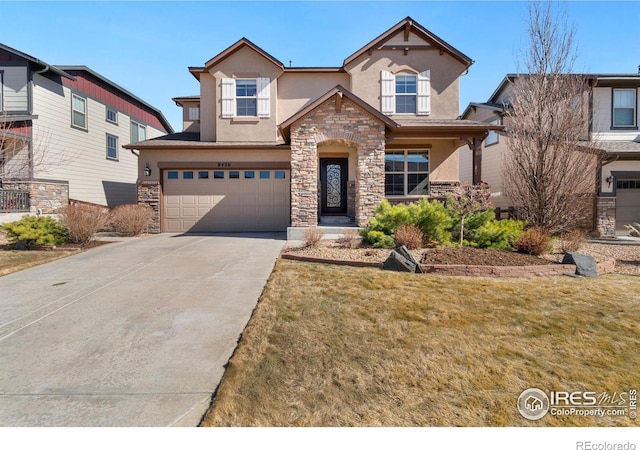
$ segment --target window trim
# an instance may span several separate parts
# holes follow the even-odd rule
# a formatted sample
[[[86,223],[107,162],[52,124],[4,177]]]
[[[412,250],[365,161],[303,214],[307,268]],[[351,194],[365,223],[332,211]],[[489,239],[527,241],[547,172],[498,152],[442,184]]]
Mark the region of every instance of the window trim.
[[[250,118],[258,116],[258,101],[257,97],[258,87],[258,80],[255,78],[236,78],[235,81],[235,94],[234,98],[235,104],[235,117],[245,118],[246,117],[250,117]],[[239,114],[238,109],[238,100],[253,100],[255,107],[255,114]],[[252,81],[255,85],[255,95],[238,95],[238,82],[250,82]]]
[[[106,133],[106,159],[112,161],[119,161],[118,140],[118,136],[108,133]],[[111,138],[115,140],[115,144],[114,148],[115,152],[115,157],[111,157],[109,154],[109,139]]]
[[[417,115],[418,107],[418,78],[417,74],[397,73],[394,77],[394,108],[395,114],[400,115]],[[415,92],[411,93],[397,93],[398,85],[398,77],[412,77],[415,81]],[[398,97],[413,97],[415,101],[414,105],[416,110],[408,112],[398,112]]]
[[[118,125],[118,112],[117,110],[112,108],[106,107],[105,120],[107,122],[113,124]],[[110,120],[109,117],[109,112],[113,112],[115,118],[114,120]]]
[[[140,123],[133,120],[130,120],[130,143],[133,143],[140,142],[147,139],[146,132],[146,125],[144,125]],[[132,132],[134,128],[134,126],[137,127],[137,140],[133,140]],[[140,129],[144,129],[144,139],[140,139]]]
[[[484,141],[484,144],[485,148],[488,147],[499,144],[500,140],[499,139],[499,133],[495,130],[490,130],[487,135],[487,136]],[[500,119],[493,120],[495,121],[490,122],[491,125],[500,125]],[[495,136],[495,141],[491,142],[489,140],[490,136]]]
[[[612,106],[611,111],[611,130],[638,130],[638,124],[637,120],[638,110],[638,88],[612,88],[611,103]],[[615,91],[630,91],[634,93],[633,121],[633,125],[619,125],[615,124],[615,113],[616,109],[629,109],[627,108],[615,108]]]
[[[385,198],[421,198],[428,197],[430,193],[431,182],[430,178],[431,168],[430,148],[412,148],[396,149],[392,148],[385,151],[385,159],[387,153],[393,153],[397,154],[401,152],[403,153],[403,171],[387,171],[385,166],[385,179],[387,174],[403,174],[403,194],[399,195],[388,195],[386,192],[386,180],[385,183]],[[426,194],[410,194],[408,191],[409,184],[408,179],[408,174],[426,174],[428,179]],[[409,162],[408,155],[417,153],[427,155],[427,171],[414,171],[410,172],[408,166]]]
[[[87,98],[74,93],[71,93],[71,127],[74,128],[85,131],[88,131],[88,105]],[[81,126],[74,123],[74,115],[75,111],[84,116],[84,126]],[[84,104],[84,112],[77,111],[74,107],[74,98],[82,100]]]

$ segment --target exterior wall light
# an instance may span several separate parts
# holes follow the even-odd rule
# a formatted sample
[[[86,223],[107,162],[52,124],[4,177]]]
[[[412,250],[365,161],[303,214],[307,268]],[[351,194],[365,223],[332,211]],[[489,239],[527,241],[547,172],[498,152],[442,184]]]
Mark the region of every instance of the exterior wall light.
[[[611,175],[609,175],[606,179],[605,181],[607,182],[609,187],[611,187],[613,180],[613,176]]]
[[[152,171],[150,167],[148,162],[147,161],[144,171],[145,176],[149,177],[150,176],[151,176]]]

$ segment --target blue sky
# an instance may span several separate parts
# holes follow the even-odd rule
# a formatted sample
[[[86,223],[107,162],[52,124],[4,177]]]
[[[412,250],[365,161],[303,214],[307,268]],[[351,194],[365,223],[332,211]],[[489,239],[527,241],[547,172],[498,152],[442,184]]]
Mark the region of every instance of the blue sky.
[[[293,62],[293,66],[340,66],[346,57],[408,15],[474,60],[469,72],[461,81],[461,110],[471,101],[485,101],[507,73],[515,71],[515,55],[526,43],[527,2],[514,1],[417,1],[413,2],[387,1],[258,2],[240,1],[231,2],[213,1],[179,2],[174,1],[112,2],[14,2],[0,1],[0,18],[13,17],[17,20],[2,20],[0,42],[52,64],[88,66],[161,110],[177,132],[181,126],[180,111],[170,99],[177,96],[198,94],[198,83],[187,70],[187,66],[199,66],[242,37],[246,37],[284,63]],[[640,2],[571,1],[562,3],[571,24],[576,27],[578,55],[575,71],[603,73],[636,73],[640,64]]]

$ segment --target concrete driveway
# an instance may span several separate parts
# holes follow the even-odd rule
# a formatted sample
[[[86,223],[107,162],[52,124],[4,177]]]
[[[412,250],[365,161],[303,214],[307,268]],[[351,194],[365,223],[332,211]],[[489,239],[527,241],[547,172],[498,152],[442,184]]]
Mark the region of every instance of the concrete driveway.
[[[286,238],[276,233],[238,236],[159,235],[106,245],[80,254],[0,278],[0,426],[196,426],[206,410],[242,331],[248,321]]]

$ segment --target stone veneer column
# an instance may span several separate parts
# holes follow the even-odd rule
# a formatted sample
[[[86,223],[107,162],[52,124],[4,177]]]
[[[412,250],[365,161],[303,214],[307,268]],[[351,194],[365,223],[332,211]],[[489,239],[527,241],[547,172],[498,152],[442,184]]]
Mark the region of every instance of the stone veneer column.
[[[316,226],[318,222],[318,156],[317,145],[322,142],[329,141],[343,142],[357,147],[357,167],[355,193],[355,218],[357,226],[365,226],[372,216],[375,208],[384,198],[384,167],[385,133],[384,124],[347,99],[342,99],[340,110],[336,110],[335,97],[332,97],[293,124],[291,128],[291,226],[296,227]]]
[[[139,181],[137,184],[137,196],[138,204],[146,205],[152,208],[153,212],[152,220],[145,231],[151,233],[160,233],[161,229],[160,218],[160,181]]]
[[[602,236],[614,236],[615,234],[616,197],[597,197],[596,204],[596,229],[600,234]]]

